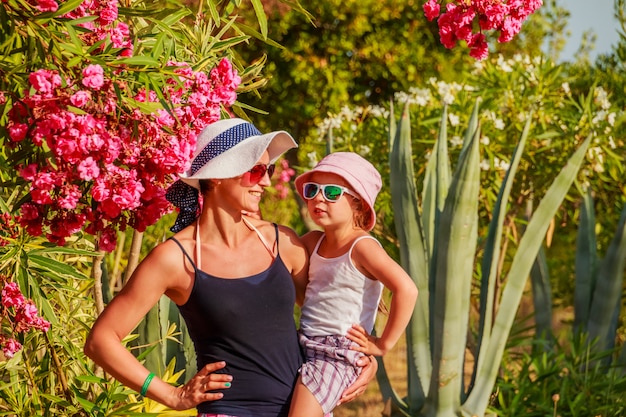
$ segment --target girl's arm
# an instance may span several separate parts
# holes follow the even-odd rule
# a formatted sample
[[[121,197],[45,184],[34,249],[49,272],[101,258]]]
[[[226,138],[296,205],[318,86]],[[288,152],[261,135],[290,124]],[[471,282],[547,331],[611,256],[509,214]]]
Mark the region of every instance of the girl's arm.
[[[94,324],[85,343],[84,352],[114,378],[130,388],[140,392],[150,373],[121,342],[130,333],[157,302],[162,295],[166,294],[175,299],[183,294],[182,288],[176,287],[176,283],[193,281],[181,279],[182,275],[193,273],[184,268],[183,254],[174,242],[168,241],[155,248],[138,267],[120,293],[110,302]],[[208,365],[182,387],[175,387],[155,377],[147,386],[147,397],[174,409],[183,410],[192,408],[201,402],[219,399],[223,394],[205,392],[209,390],[224,389],[231,376],[224,377],[213,372],[224,367],[224,363]]]
[[[360,325],[356,324],[348,333],[348,338],[358,344],[354,349],[370,355],[382,356],[388,352],[397,342],[404,332],[409,322],[413,312],[418,294],[418,290],[414,282],[401,266],[394,261],[378,243],[372,239],[363,239],[356,244],[352,253],[352,258],[357,268],[370,278],[379,280],[392,294],[389,316],[384,329],[380,337],[374,337],[368,334]]]

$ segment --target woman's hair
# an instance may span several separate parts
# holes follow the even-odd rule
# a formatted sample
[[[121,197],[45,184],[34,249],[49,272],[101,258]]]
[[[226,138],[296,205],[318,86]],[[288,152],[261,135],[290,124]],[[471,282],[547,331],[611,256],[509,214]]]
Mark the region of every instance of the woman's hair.
[[[208,179],[200,179],[199,181],[200,189],[200,193],[201,195],[205,195],[205,194],[213,189],[214,185],[212,181]]]

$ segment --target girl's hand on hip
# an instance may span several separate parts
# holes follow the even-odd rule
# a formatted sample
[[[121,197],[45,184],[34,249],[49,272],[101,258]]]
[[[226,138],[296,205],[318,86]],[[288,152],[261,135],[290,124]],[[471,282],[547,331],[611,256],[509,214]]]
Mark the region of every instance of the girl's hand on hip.
[[[363,327],[355,323],[345,336],[356,344],[351,347],[351,349],[364,353],[368,355],[381,356],[385,353],[377,343],[381,340],[367,333]]]

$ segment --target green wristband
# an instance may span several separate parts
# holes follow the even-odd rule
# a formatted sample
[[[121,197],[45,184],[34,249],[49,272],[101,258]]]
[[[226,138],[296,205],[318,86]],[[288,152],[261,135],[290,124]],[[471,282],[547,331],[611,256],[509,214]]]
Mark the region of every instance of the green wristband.
[[[145,396],[147,394],[148,388],[151,382],[155,375],[155,374],[151,372],[146,378],[143,384],[140,392],[141,396]]]

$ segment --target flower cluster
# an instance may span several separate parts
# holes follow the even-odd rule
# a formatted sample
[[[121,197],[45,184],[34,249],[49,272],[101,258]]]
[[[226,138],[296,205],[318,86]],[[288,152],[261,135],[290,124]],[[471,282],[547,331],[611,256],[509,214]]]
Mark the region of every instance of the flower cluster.
[[[16,220],[11,214],[7,213],[2,213],[0,216],[0,248],[6,246],[10,243],[10,239],[15,239],[18,237],[19,233],[18,225],[16,224]]]
[[[470,56],[480,60],[485,59],[488,55],[488,47],[484,31],[495,31],[499,32],[498,42],[503,43],[510,41],[520,30],[523,22],[542,5],[542,0],[454,0],[447,3],[445,7],[445,11],[441,13],[441,0],[428,0],[423,7],[427,19],[431,21],[437,18],[439,29],[440,40],[445,47],[450,49],[454,47],[459,40],[464,40],[470,49]]]
[[[15,282],[8,282],[5,277],[0,277],[0,281],[6,281],[5,285],[1,293],[0,310],[2,321],[7,320],[9,324],[11,334],[25,333],[33,329],[47,332],[50,327],[50,323],[38,315],[38,311],[32,300],[26,299]],[[10,358],[18,351],[22,348],[21,343],[13,337],[8,335],[4,331],[5,323],[0,323],[4,326],[0,334],[0,347],[5,357]]]
[[[130,32],[127,24],[117,20],[118,16],[118,0],[85,0],[70,12],[61,16],[62,18],[75,19],[80,19],[92,16],[97,16],[97,20],[86,19],[77,25],[89,30],[79,36],[88,47],[102,41],[99,47],[103,51],[109,43],[115,48],[121,49],[120,56],[131,56],[133,51],[133,44],[130,38]],[[29,2],[38,12],[56,12],[63,0],[30,0]]]
[[[108,251],[114,250],[118,230],[123,230],[128,226],[142,231],[172,209],[163,194],[176,175],[186,170],[195,145],[196,136],[204,126],[219,119],[222,111],[233,105],[241,79],[228,60],[223,58],[209,73],[195,70],[186,62],[168,62],[162,72],[146,75],[112,59],[106,64],[87,64],[83,67],[72,66],[63,74],[55,68],[40,69],[29,74],[29,86],[21,93],[0,92],[0,103],[8,108],[6,127],[10,140],[7,151],[12,152],[19,175],[30,187],[29,199],[21,205],[18,221],[33,237],[45,234],[48,240],[60,245],[65,243],[66,238],[81,230],[98,237],[99,248]],[[118,0],[85,0],[62,17],[76,21],[82,29],[76,33],[85,46],[120,57],[129,57],[134,50],[128,25],[118,19]],[[56,12],[64,0],[29,0],[34,9],[44,12]]]
[[[131,56],[133,51],[133,44],[130,38],[130,31],[127,24],[118,20],[118,0],[86,0],[73,10],[63,16],[72,19],[79,19],[88,16],[98,16],[97,20],[80,23],[81,26],[89,30],[86,34],[82,35],[83,42],[89,45],[93,45],[99,42],[104,41],[100,46],[100,50],[104,50],[108,42],[112,43],[113,48],[122,49],[120,56]]]
[[[186,170],[195,145],[196,135],[206,125],[219,119],[222,106],[232,106],[236,99],[236,89],[242,80],[228,60],[224,59],[208,74],[194,71],[187,63],[168,62],[173,73],[162,90],[172,107],[169,111],[162,109],[157,92],[143,89],[133,96],[118,72],[117,79],[109,78],[100,65],[87,65],[76,79],[64,79],[54,70],[40,69],[29,76],[31,86],[22,99],[14,102],[9,112],[7,128],[15,150],[25,141],[35,144],[32,161],[18,167],[20,176],[30,183],[30,201],[21,206],[21,224],[33,236],[45,234],[52,243],[64,244],[66,238],[83,228],[92,235],[100,235],[99,243],[101,250],[112,251],[115,246],[117,229],[124,230],[128,225],[142,232],[172,208],[163,195],[176,174]],[[157,109],[151,113],[139,111],[141,106]],[[128,99],[120,102],[120,93]]]
[[[274,185],[274,188],[278,191],[278,195],[280,199],[285,199],[289,194],[290,188],[289,186],[291,179],[295,174],[295,170],[290,167],[288,160],[282,159],[280,162],[280,170],[278,179]]]

